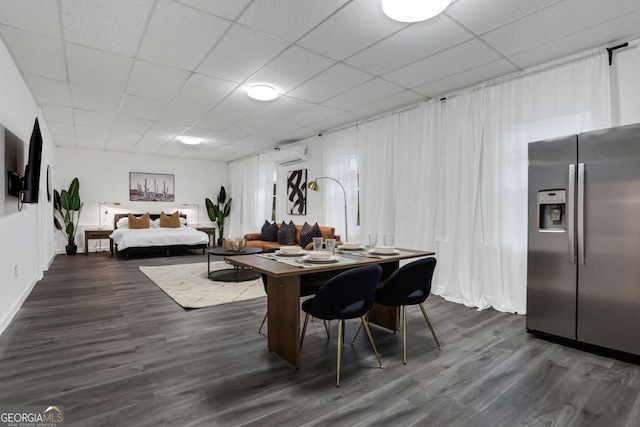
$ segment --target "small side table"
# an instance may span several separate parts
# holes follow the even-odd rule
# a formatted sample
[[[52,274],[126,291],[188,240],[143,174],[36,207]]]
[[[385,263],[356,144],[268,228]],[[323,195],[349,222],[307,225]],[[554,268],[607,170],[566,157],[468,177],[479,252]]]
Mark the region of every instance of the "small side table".
[[[210,271],[210,259],[211,255],[221,256],[242,255],[249,255],[263,252],[263,250],[259,248],[246,247],[242,251],[236,252],[237,251],[228,250],[223,247],[218,247],[207,250],[208,258],[208,276],[211,281],[232,282],[239,282],[257,279],[261,277],[260,273],[247,268],[247,269],[234,265],[234,269],[226,269],[214,271]]]
[[[209,246],[215,246],[216,241],[215,243],[216,228],[214,227],[210,227],[204,226],[202,227],[194,227],[198,230],[204,232],[209,235]]]
[[[84,232],[85,256],[88,256],[88,247],[89,249],[88,242],[90,240],[97,240],[108,239],[110,244],[110,251],[113,256],[113,240],[109,237],[114,231],[110,229],[86,229]]]

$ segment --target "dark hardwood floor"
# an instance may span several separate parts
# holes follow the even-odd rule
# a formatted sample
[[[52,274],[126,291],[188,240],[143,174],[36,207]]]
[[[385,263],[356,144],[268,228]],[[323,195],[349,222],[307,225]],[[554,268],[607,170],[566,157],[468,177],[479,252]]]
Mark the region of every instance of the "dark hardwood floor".
[[[192,255],[124,260],[93,252],[89,257],[59,255],[0,338],[0,405],[17,404],[64,405],[67,426],[230,426],[249,425],[272,426],[323,425],[468,426],[640,426],[640,367],[534,338],[525,333],[525,317],[488,310],[481,312],[431,296],[425,304],[443,347],[439,352],[417,307],[408,308],[408,364],[402,365],[402,335],[371,327],[385,368],[379,369],[364,333],[359,335],[355,344],[344,346],[341,387],[335,387],[336,322],[332,326],[332,338],[328,341],[321,321],[311,322],[303,347],[301,368],[297,370],[267,350],[265,336],[256,333],[266,308],[266,298],[188,311],[177,305],[139,271],[138,266],[204,262],[207,256]],[[348,321],[346,336],[349,342],[357,323]]]

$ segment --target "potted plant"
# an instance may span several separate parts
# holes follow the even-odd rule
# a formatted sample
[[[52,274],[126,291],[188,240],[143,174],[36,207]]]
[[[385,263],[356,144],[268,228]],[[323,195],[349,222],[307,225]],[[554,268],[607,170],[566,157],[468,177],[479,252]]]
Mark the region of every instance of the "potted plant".
[[[68,190],[64,190],[60,193],[54,189],[54,225],[57,230],[61,231],[67,240],[66,251],[67,255],[75,255],[77,251],[77,246],[75,242],[78,221],[83,206],[79,194],[79,181],[76,176],[71,183]],[[64,225],[63,228],[60,219]]]
[[[232,198],[227,199],[224,186],[222,186],[217,197],[217,203],[215,204],[208,198],[205,199],[206,206],[208,215],[211,221],[216,223],[219,232],[218,245],[221,246],[224,239],[224,226],[225,218],[229,216],[231,206]]]

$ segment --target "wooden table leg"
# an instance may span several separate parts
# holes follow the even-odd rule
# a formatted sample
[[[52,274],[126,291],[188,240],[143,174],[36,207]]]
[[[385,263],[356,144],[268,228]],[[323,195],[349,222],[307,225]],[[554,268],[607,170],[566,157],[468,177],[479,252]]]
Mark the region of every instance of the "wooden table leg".
[[[296,276],[276,278],[268,276],[267,282],[268,304],[268,348],[295,366],[299,369],[300,350],[299,346],[300,340],[300,276]]]

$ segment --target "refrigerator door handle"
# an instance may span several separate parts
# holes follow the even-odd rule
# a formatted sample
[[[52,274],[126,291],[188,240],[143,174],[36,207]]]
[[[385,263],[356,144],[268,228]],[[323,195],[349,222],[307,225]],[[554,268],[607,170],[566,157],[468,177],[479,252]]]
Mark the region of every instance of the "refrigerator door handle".
[[[576,165],[572,163],[569,167],[568,190],[567,215],[567,220],[569,252],[569,259],[571,264],[576,264],[575,243],[575,214],[574,210],[575,202],[576,169]]]
[[[578,265],[585,265],[584,236],[584,201],[585,179],[585,163],[578,163],[578,178],[577,201],[577,234]]]

